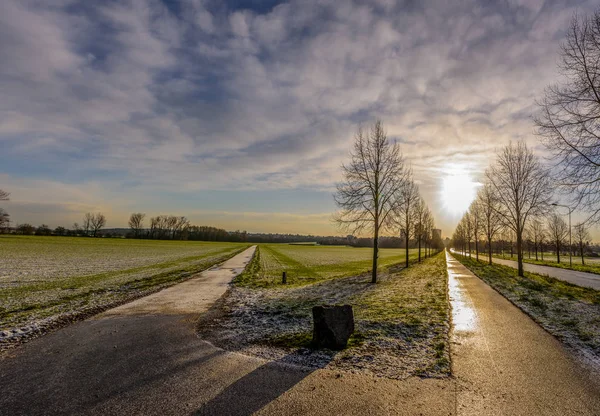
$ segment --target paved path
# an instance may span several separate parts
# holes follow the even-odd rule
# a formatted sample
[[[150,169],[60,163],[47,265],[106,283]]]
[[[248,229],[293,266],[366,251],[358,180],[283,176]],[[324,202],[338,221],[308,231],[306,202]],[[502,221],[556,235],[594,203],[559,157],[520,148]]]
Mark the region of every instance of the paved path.
[[[536,265],[537,264],[524,263],[524,270],[530,272],[546,275],[562,280],[581,286],[595,288],[593,289],[600,290],[600,275],[578,271],[548,266]],[[517,268],[517,262],[511,260],[501,259],[493,257],[493,262],[515,268]]]
[[[457,384],[456,408],[459,415],[600,415],[600,382],[573,360],[569,352],[556,340],[526,315],[472,273],[447,252],[450,294],[453,311],[452,362]]]
[[[570,360],[560,344],[484,283],[450,259],[450,281],[455,325],[452,350],[455,378],[437,380],[414,378],[400,381],[325,369],[309,370],[223,351],[198,338],[195,329],[198,318],[225,291],[230,280],[251,257],[250,249],[216,268],[186,282],[34,340],[0,359],[0,415],[15,415],[251,415],[464,415],[543,415],[598,414],[600,391],[583,378],[580,368]]]
[[[195,331],[199,314],[204,312],[225,292],[228,282],[240,271],[251,257],[252,249],[240,254],[219,267],[203,273],[196,278],[34,340],[12,351],[11,356],[0,358],[0,415],[229,415],[337,415],[450,415],[454,408],[454,381],[415,378],[399,381],[322,369],[312,371],[224,351],[198,338]]]

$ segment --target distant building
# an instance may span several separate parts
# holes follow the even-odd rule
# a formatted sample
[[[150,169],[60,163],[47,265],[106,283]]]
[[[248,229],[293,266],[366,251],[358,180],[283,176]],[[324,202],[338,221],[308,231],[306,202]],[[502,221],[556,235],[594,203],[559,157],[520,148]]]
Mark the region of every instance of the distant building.
[[[432,231],[433,239],[441,239],[442,234],[442,230],[440,229],[433,229]]]

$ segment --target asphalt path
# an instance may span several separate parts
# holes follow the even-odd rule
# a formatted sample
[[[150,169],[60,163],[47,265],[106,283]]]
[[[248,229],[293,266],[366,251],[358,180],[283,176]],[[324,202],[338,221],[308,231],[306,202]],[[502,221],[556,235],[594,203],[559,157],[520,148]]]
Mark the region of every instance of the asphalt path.
[[[600,388],[598,375],[587,370],[586,363],[578,361],[558,340],[544,330],[525,314],[447,253],[450,298],[452,307],[454,329],[452,333],[452,369],[457,382],[456,415],[600,415]]]
[[[0,415],[300,415],[596,415],[600,414],[600,391],[597,384],[557,341],[506,300],[449,257],[449,280],[454,322],[451,352],[454,377],[442,379],[420,379],[393,380],[360,373],[340,372],[329,369],[307,369],[224,351],[200,339],[196,334],[197,321],[227,289],[229,281],[249,262],[253,252],[251,248],[217,267],[183,283],[39,338],[11,351],[0,359]]]
[[[524,262],[524,270],[530,272],[545,275],[569,282],[580,286],[593,288],[600,291],[600,275],[584,272],[542,265],[532,264]],[[515,268],[515,270],[518,266],[516,261],[493,257],[493,262],[499,264]]]
[[[255,414],[266,415],[450,415],[454,408],[454,384],[452,380],[423,379],[415,377],[400,382],[363,374],[343,373],[325,369],[307,369],[224,351],[198,338],[196,331],[197,320],[227,289],[228,283],[246,266],[255,248],[251,248],[221,265],[185,282],[39,338],[11,351],[0,359],[0,415],[226,415],[230,416]]]

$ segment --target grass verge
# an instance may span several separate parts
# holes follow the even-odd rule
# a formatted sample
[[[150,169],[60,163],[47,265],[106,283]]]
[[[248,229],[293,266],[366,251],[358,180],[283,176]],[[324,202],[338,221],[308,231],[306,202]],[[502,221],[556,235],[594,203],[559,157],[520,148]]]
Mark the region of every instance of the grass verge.
[[[251,283],[254,278],[260,279],[260,250],[244,274],[240,276],[226,298],[219,303],[218,313],[213,313],[200,323],[199,330],[202,337],[224,348],[267,358],[308,366],[352,370],[362,370],[383,376],[400,379],[415,375],[427,377],[442,377],[450,374],[448,339],[449,323],[449,304],[447,296],[447,276],[444,252],[406,269],[390,269],[381,273],[379,284],[371,284],[368,274],[324,280],[300,286],[258,288]],[[349,304],[353,306],[356,330],[346,350],[338,352],[312,349],[312,307],[320,304]]]
[[[497,264],[491,265],[453,252],[453,256],[479,277],[507,298],[530,316],[547,330],[569,346],[579,351],[589,358],[600,361],[600,291],[575,285],[552,277],[526,272],[524,277],[517,276],[517,269]]]

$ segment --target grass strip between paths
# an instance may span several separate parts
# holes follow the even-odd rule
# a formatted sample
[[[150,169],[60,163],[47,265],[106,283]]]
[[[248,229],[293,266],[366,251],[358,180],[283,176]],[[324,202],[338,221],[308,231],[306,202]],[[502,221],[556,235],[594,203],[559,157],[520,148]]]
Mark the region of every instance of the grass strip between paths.
[[[444,253],[440,253],[406,269],[391,267],[380,274],[379,284],[370,284],[370,273],[322,280],[311,284],[262,287],[253,283],[253,279],[260,279],[260,249],[244,274],[239,277],[227,296],[209,318],[201,323],[199,329],[202,337],[226,349],[311,367],[324,367],[354,371],[361,370],[392,378],[402,379],[410,376],[441,377],[450,375],[448,338],[449,328],[449,304],[447,292],[447,273]],[[313,349],[311,345],[312,331],[312,306],[323,304],[351,304],[354,310],[356,331],[347,349],[340,352]]]

